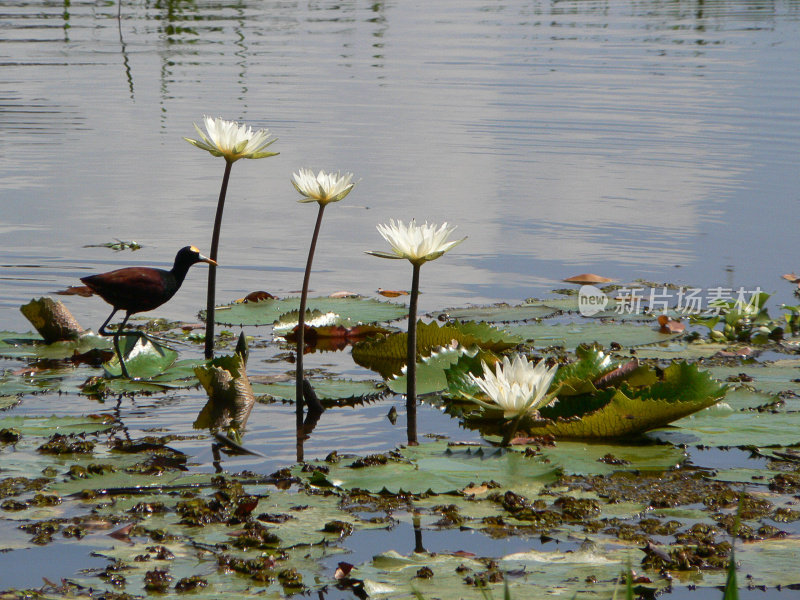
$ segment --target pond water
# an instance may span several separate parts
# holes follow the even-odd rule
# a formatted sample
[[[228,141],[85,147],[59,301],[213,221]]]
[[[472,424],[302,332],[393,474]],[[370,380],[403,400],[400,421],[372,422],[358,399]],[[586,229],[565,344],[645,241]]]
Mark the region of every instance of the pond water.
[[[191,243],[207,251],[224,163],[186,143],[205,113],[271,129],[279,156],[234,164],[218,255],[217,300],[226,303],[257,289],[283,296],[299,290],[316,210],[298,202],[289,177],[300,167],[353,172],[358,182],[350,196],[327,209],[310,284],[317,295],[347,290],[370,296],[379,288],[408,289],[409,265],[369,257],[363,251],[386,248],[374,226],[394,218],[452,222],[469,240],[422,270],[421,311],[545,295],[568,276],[592,271],[627,283],[637,278],[700,287],[763,288],[790,303],[792,288],[778,278],[799,268],[794,253],[800,195],[800,1],[637,2],[471,0],[356,2],[270,0],[119,2],[8,0],[0,8],[0,330],[25,331],[31,327],[17,309],[29,300],[76,284],[81,276],[133,264],[169,265],[177,248]],[[306,456],[386,450],[405,440],[402,418],[395,427],[385,416],[393,403],[402,415],[401,398],[324,417],[306,445]],[[268,456],[229,458],[226,468],[266,471],[294,461],[293,407],[258,404],[249,424],[247,444]],[[117,412],[134,437],[150,430],[195,436],[191,423],[205,401],[202,391],[123,400]],[[205,270],[197,267],[174,300],[157,311],[158,316],[191,322],[205,303]],[[96,329],[109,312],[98,298],[62,297],[82,325]],[[357,378],[371,376],[344,356],[311,354],[305,365]],[[434,408],[420,412],[420,431],[476,439]],[[213,469],[208,437],[178,441],[200,471]],[[291,364],[255,354],[250,370],[261,376],[289,372]],[[112,409],[75,396],[58,406],[63,414]],[[20,413],[50,415],[54,396],[27,397]],[[135,239],[143,249],[118,252],[95,245]]]

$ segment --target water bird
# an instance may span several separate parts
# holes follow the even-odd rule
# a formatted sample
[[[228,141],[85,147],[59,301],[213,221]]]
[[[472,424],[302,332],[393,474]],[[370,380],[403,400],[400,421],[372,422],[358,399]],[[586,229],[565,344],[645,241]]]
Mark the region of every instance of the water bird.
[[[181,286],[191,266],[200,262],[216,265],[216,261],[204,256],[195,246],[186,246],[178,251],[172,269],[168,270],[149,267],[127,267],[104,273],[80,278],[83,283],[113,307],[112,312],[98,330],[99,335],[113,336],[115,350],[119,359],[123,376],[130,379],[119,347],[119,335],[145,337],[144,333],[135,330],[125,331],[124,327],[132,314],[153,310],[170,300]],[[106,327],[119,309],[125,311],[125,316],[120,325],[113,331],[108,331]]]

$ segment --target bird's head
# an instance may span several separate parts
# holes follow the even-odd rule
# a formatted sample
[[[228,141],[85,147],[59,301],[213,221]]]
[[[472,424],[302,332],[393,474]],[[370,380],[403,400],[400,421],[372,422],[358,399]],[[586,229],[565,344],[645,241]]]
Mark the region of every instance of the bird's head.
[[[176,264],[181,263],[188,265],[192,265],[201,262],[207,263],[213,265],[217,265],[216,261],[203,255],[196,246],[186,246],[179,251],[176,257]]]

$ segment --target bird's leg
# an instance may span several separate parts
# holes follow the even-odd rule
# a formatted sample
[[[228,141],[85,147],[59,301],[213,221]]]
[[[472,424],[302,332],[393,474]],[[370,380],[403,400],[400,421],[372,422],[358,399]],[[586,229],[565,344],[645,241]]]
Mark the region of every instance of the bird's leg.
[[[174,350],[167,343],[183,343],[178,340],[170,340],[144,332],[136,330],[122,331],[123,327],[130,315],[127,315],[123,323],[113,331],[109,331],[106,327],[116,313],[118,309],[114,309],[110,315],[97,332],[103,336],[114,336],[118,338],[120,336],[134,336],[154,341],[170,350]]]
[[[116,334],[107,330],[106,326],[111,320],[116,313],[118,309],[114,308],[108,317],[98,330],[98,334],[102,336],[112,336]]]
[[[127,313],[121,324],[113,331],[109,331],[106,327],[118,310],[119,309],[114,309],[107,319],[101,326],[98,331],[98,334],[104,336],[130,336],[142,338],[151,337],[144,332],[137,330],[124,331],[123,329],[132,313]],[[154,335],[153,339],[158,339]]]
[[[130,380],[130,378],[125,365],[122,353],[119,346],[119,339],[120,331],[130,315],[126,314],[125,318],[121,326],[117,327],[113,332],[106,329],[106,327],[116,313],[118,309],[115,308],[98,330],[99,335],[104,336],[113,336],[113,345],[121,366],[122,375]]]
[[[168,344],[178,343],[176,344],[190,345],[186,342],[183,342],[179,340],[170,340],[166,338],[154,335],[151,333],[141,332],[141,336],[151,341],[153,341],[166,348],[170,350],[176,350]]]
[[[122,353],[119,346],[119,337],[122,332],[122,330],[128,319],[131,313],[126,313],[125,317],[119,327],[115,330],[113,340],[115,349],[120,363],[122,376],[128,379],[131,379],[127,370]]]

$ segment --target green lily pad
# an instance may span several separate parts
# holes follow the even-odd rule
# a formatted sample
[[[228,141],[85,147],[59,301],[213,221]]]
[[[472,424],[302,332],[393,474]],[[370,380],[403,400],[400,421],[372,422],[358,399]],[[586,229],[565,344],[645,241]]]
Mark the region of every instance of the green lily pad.
[[[54,342],[50,344],[45,343],[39,335],[35,333],[0,332],[0,356],[22,359],[42,359],[61,360],[71,358],[77,354],[84,354],[92,350],[110,350],[112,347],[111,338],[97,335],[91,332],[86,332],[75,340],[65,340]]]
[[[174,363],[178,355],[174,350],[145,338],[130,336],[126,336],[120,339],[120,349],[125,358],[125,364],[130,377],[135,378],[149,379],[161,374]],[[114,358],[103,366],[109,377],[120,377],[122,373],[118,357],[115,354]]]
[[[612,386],[597,390],[593,385],[601,380],[588,380],[581,384],[581,379],[567,373],[559,386],[568,385],[567,393],[560,395],[557,401],[541,408],[538,413],[531,413],[521,417],[519,431],[534,436],[550,435],[560,438],[616,438],[638,434],[664,425],[715,404],[725,395],[728,388],[694,366],[687,363],[673,363],[659,376],[648,367],[644,367],[623,371],[623,377]],[[498,434],[506,422],[492,411],[486,411],[456,402],[448,406],[449,411],[464,418],[467,426],[479,429],[485,434]],[[456,400],[473,392],[468,389],[470,384],[459,372],[452,369],[449,374],[449,393]],[[594,348],[582,360],[591,366],[594,356],[602,354]],[[579,373],[583,368],[573,367],[574,373]],[[605,359],[594,366],[604,365]]]
[[[497,359],[496,355],[489,351],[475,347],[468,349],[459,346],[455,348],[449,347],[434,352],[429,356],[418,362],[416,371],[417,379],[416,393],[422,395],[443,391],[448,387],[447,371],[460,361],[461,357],[466,355],[479,362],[482,360],[492,362]],[[406,368],[403,367],[402,373],[387,381],[386,386],[396,394],[405,394],[407,390],[407,381]]]
[[[439,347],[453,346],[453,342],[468,348],[474,346],[494,352],[499,352],[517,346],[522,340],[518,337],[484,323],[469,322],[452,324],[441,326],[435,322],[427,323],[417,322],[417,347],[418,359],[428,356]],[[400,373],[407,359],[408,333],[400,332],[375,340],[368,340],[355,344],[352,351],[353,359],[357,364],[376,371],[386,379]]]
[[[340,404],[348,404],[348,400],[360,399],[365,401],[379,397],[385,390],[383,382],[368,380],[356,380],[332,378],[311,378],[309,381],[318,397],[324,406],[334,406]],[[295,401],[296,386],[294,381],[264,384],[260,383],[252,383],[254,393],[268,396],[275,400],[291,402]]]
[[[751,363],[734,366],[720,366],[710,367],[709,371],[717,378],[723,381],[735,381],[746,387],[769,394],[777,394],[783,392],[800,393],[800,359],[784,359],[766,363]]]
[[[518,452],[512,452],[490,447],[450,447],[442,442],[433,442],[407,448],[377,458],[368,456],[361,460],[342,460],[336,464],[324,464],[330,470],[324,475],[316,474],[309,479],[313,483],[347,489],[357,488],[376,493],[385,490],[394,493],[404,492],[419,493],[430,491],[434,493],[450,493],[476,482],[494,481],[510,487],[521,480],[546,482],[555,480],[556,470],[552,466],[538,460],[529,458]],[[301,476],[308,476],[297,467],[294,471]],[[354,466],[365,463],[369,466]]]
[[[371,323],[392,321],[405,317],[408,313],[408,308],[404,305],[365,298],[340,298],[321,297],[307,299],[307,310],[318,311],[323,314],[331,312],[344,319],[348,319],[356,323]],[[283,315],[292,311],[299,311],[300,298],[288,298],[284,299],[268,299],[258,302],[236,303],[215,308],[215,319],[217,323],[231,326],[240,325],[271,325]]]
[[[56,433],[64,435],[73,434],[88,434],[111,430],[117,424],[106,418],[95,416],[54,416],[47,417],[8,416],[0,419],[0,429],[9,428],[17,429],[24,436],[49,437]]]
[[[315,310],[308,311],[304,324],[307,329],[305,337],[306,345],[321,339],[332,338],[345,338],[356,339],[368,336],[389,333],[393,330],[373,324],[361,324],[348,318],[344,318],[332,312],[325,313]],[[299,311],[293,311],[279,317],[273,325],[273,335],[295,339],[294,330],[299,325]]]
[[[498,570],[524,574],[520,577],[506,576],[503,583],[486,583],[486,589],[468,585],[464,576],[486,572],[486,563],[477,558],[450,553],[412,553],[404,556],[393,550],[376,555],[370,563],[358,566],[356,573],[364,579],[364,590],[372,597],[389,599],[422,598],[436,598],[442,600],[454,600],[504,597],[506,585],[508,589],[507,598],[534,598],[556,596],[605,599],[613,597],[617,578],[629,552],[624,548],[590,548],[574,551],[541,552],[534,550],[507,555],[498,561]],[[430,577],[420,577],[419,572],[429,572]],[[535,588],[530,587],[533,580],[537,582]],[[597,583],[586,584],[588,578]],[[574,577],[577,571],[582,577]]]
[[[687,456],[684,450],[669,444],[616,444],[576,442],[559,440],[553,447],[544,446],[541,450],[542,455],[553,465],[559,467],[565,474],[576,475],[603,475],[618,471],[666,471],[677,467],[685,461]]]
[[[771,410],[759,411],[757,407],[768,405],[775,399],[771,396],[741,388],[730,393],[723,404],[674,422],[671,427],[650,432],[648,437],[676,444],[680,443],[699,444],[710,446],[753,446],[760,447],[800,445],[800,399],[790,399]]]
[[[483,321],[495,323],[504,323],[546,318],[559,313],[559,309],[542,304],[523,304],[519,305],[497,304],[496,305],[446,309],[440,312],[432,313],[440,319],[443,317],[448,320],[469,321]]]
[[[672,360],[694,360],[711,357],[721,352],[736,352],[728,344],[712,343],[699,341],[693,342],[685,342],[677,339],[653,345],[641,346],[636,347],[636,356],[643,359]]]
[[[208,473],[199,473],[187,474],[181,471],[161,471],[149,474],[127,472],[124,468],[113,472],[107,472],[80,479],[69,479],[51,484],[47,487],[48,492],[55,493],[61,496],[80,493],[86,490],[90,490],[101,493],[111,490],[136,490],[139,495],[151,488],[154,495],[165,489],[182,487],[187,488],[208,486],[215,475]],[[128,456],[114,464],[122,465],[138,459]]]
[[[613,342],[625,347],[631,347],[662,343],[677,338],[680,334],[665,334],[647,325],[638,325],[630,323],[611,323],[592,320],[583,320],[565,324],[551,324],[535,323],[508,327],[509,332],[523,338],[537,347],[562,346],[572,350],[581,344],[597,343],[608,348]]]

